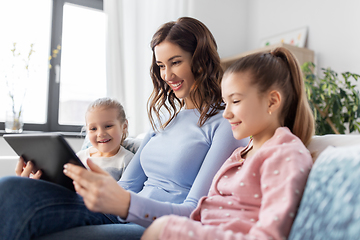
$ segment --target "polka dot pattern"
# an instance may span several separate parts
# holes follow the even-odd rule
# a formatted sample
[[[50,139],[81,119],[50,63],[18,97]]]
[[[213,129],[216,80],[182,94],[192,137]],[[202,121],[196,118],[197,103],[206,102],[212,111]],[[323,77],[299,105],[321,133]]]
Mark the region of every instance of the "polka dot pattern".
[[[192,235],[188,232],[185,238],[194,239],[207,239],[210,235],[213,240],[217,238],[216,234],[204,235],[215,228],[214,223],[219,224],[224,231],[222,234],[227,234],[227,229],[235,232],[248,232],[248,227],[263,229],[266,228],[269,239],[282,239],[282,237],[287,235],[290,230],[292,221],[295,219],[295,215],[308,174],[312,164],[312,160],[310,155],[299,139],[294,137],[287,128],[279,128],[276,132],[274,137],[266,142],[266,148],[262,147],[253,155],[241,163],[239,159],[241,156],[240,151],[236,152],[230,157],[231,161],[227,161],[217,173],[218,177],[213,183],[209,192],[209,196],[200,202],[200,206],[192,213],[192,217],[201,221],[200,225],[181,225],[182,230],[178,230],[184,232],[184,227],[196,234]],[[204,225],[211,225],[211,228],[205,228]],[[268,203],[265,207],[260,206],[263,203]],[[193,228],[203,228],[198,230],[194,231]],[[219,235],[219,239],[223,237]],[[261,208],[261,215],[259,212]]]

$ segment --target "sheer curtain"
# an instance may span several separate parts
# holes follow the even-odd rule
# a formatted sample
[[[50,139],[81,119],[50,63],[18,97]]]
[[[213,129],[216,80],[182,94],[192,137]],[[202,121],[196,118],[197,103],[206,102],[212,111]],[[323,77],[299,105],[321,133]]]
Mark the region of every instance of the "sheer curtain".
[[[152,86],[151,79],[149,74],[152,56],[152,52],[150,48],[150,43],[152,36],[161,24],[170,21],[175,20],[179,17],[188,15],[189,11],[189,0],[104,0],[104,12],[108,15],[107,30],[107,93],[109,97],[113,97],[119,100],[123,105],[126,111],[129,122],[129,132],[130,136],[136,136],[147,131],[150,127],[146,111],[147,100],[152,91]]]

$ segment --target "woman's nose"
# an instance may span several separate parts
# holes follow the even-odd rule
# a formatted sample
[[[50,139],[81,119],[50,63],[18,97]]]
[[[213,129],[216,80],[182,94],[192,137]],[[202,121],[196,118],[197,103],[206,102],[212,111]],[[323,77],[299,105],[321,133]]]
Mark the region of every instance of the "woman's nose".
[[[174,77],[174,73],[172,72],[171,68],[167,68],[167,69],[163,71],[163,80],[167,81],[171,81]]]

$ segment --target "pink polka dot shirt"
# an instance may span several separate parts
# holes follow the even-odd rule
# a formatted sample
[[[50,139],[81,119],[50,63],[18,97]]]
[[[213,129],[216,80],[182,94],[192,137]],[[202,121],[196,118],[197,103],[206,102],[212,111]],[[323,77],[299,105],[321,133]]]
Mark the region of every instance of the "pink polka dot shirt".
[[[283,127],[277,129],[273,137],[266,142],[254,155],[245,160],[242,156],[253,146],[251,140],[247,147],[237,149],[223,165],[215,176],[207,196],[200,199],[198,205],[189,218],[175,216],[171,216],[160,235],[160,239],[248,239],[286,239],[289,234],[312,164],[312,159],[310,154],[299,138],[292,134],[288,128]]]

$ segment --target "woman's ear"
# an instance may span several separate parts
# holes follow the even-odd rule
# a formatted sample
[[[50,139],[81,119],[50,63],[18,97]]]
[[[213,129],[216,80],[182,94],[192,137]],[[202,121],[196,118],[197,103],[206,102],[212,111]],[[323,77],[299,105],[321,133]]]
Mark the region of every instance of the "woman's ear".
[[[280,91],[274,90],[270,92],[268,96],[268,113],[270,114],[276,111],[280,108],[282,99]]]

